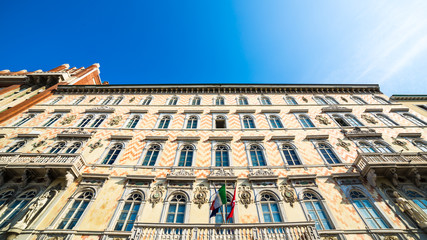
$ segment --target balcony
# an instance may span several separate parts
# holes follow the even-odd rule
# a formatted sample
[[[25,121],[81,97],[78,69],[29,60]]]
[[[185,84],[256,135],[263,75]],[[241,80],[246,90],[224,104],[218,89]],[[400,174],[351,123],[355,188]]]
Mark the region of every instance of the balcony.
[[[231,239],[235,240],[246,239],[250,240],[264,239],[279,240],[283,239],[290,240],[316,240],[320,239],[315,227],[314,222],[290,222],[288,223],[237,224],[222,225],[206,224],[170,224],[148,223],[137,223],[134,227],[129,240],[159,240],[163,239],[198,240],[223,239]]]

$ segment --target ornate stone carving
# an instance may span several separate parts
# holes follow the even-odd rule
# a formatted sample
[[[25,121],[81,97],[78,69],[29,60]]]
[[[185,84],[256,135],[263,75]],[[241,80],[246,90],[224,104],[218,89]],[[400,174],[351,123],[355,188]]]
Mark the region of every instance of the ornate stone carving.
[[[303,95],[302,99],[306,104],[308,102],[307,97],[306,99]]]
[[[325,236],[327,237],[322,237],[321,240],[338,240],[338,238],[334,236]]]
[[[50,174],[51,176],[51,169],[47,169],[43,178],[44,182],[44,183],[46,187],[49,186],[52,181]]]
[[[90,153],[94,151],[95,149],[103,146],[102,142],[101,144],[101,139],[98,140],[98,141],[92,144],[89,144],[88,147],[92,149],[89,151]]]
[[[385,236],[383,240],[398,240],[400,239],[396,236]]]
[[[390,180],[395,188],[396,187],[397,187],[399,183],[398,182],[398,175],[396,171],[396,168],[392,168],[387,171],[387,175],[389,176]]]
[[[49,191],[47,191],[37,198],[37,200],[31,204],[28,208],[28,210],[19,222],[18,221],[14,227],[15,228],[23,229],[27,226],[28,226],[37,214],[43,210],[43,209],[56,193],[56,191],[52,190]]]
[[[122,120],[122,116],[118,115],[120,116],[116,116],[111,119],[109,123],[110,126],[118,125],[121,120]]]
[[[376,182],[377,176],[374,169],[371,169],[367,174],[366,176],[367,178],[368,183],[373,187],[376,187]]]
[[[90,132],[82,130],[84,129],[82,128],[79,129],[75,131],[67,130],[62,131],[61,134],[69,134],[82,135],[86,135],[91,134]]]
[[[96,100],[96,97],[93,97],[93,98],[89,100],[89,104],[90,103]]]
[[[348,100],[342,96],[341,95],[341,99],[345,102],[348,102]]]
[[[20,186],[23,187],[27,186],[28,182],[29,183],[31,176],[30,170],[29,169],[25,169],[23,174],[21,178],[21,181]]]
[[[375,129],[362,130],[361,128],[357,127],[354,128],[354,129],[348,132],[347,131],[344,133],[349,134],[369,134],[376,133]]]
[[[184,176],[184,177],[188,176],[192,177],[195,175],[192,172],[186,171],[183,169],[179,169],[179,170],[171,172],[169,175],[172,176]]]
[[[248,209],[248,205],[252,203],[252,199],[250,189],[250,187],[245,185],[241,185],[243,186],[239,187],[239,193],[240,203],[244,205],[246,209],[247,207]]]
[[[406,147],[407,143],[406,142],[396,139],[398,138],[392,137],[393,141],[392,144],[399,146],[406,150],[409,150],[407,146]]]
[[[207,196],[208,192],[207,188],[203,185],[201,184],[195,188],[194,200],[193,200],[195,204],[197,204],[199,208],[200,209],[202,205],[208,202]]]
[[[346,151],[350,151],[349,146],[352,144],[344,142],[343,140],[338,138],[338,143],[336,145],[340,147],[343,147]]]
[[[273,176],[276,174],[270,169],[260,169],[254,172],[249,173],[248,176]]]
[[[376,121],[374,117],[373,119],[373,117],[366,114],[362,114],[361,117],[363,119],[367,122],[372,124],[376,124],[378,123],[377,119]]]
[[[132,103],[135,99],[135,97],[132,97],[129,101],[129,103]]]
[[[69,171],[68,170],[65,176],[66,184],[67,189],[72,183],[73,183],[75,178],[73,174]]]
[[[71,116],[66,116],[68,117],[64,118],[64,120],[60,122],[61,125],[65,125],[69,124],[74,120],[76,119],[76,115],[69,115]]]
[[[414,183],[417,187],[421,187],[421,177],[420,173],[419,173],[417,168],[412,168],[409,172],[408,174],[411,179],[412,177],[412,179]]]
[[[33,147],[31,151],[35,150],[35,149],[44,145],[46,145],[46,141],[44,140],[40,140],[40,141],[33,143],[32,146]]]
[[[233,170],[231,169],[228,171],[227,171],[222,168],[221,168],[216,171],[212,171],[209,175],[209,176],[224,177],[230,176],[234,176]]]
[[[149,201],[152,205],[153,208],[157,203],[161,202],[162,196],[163,198],[163,194],[165,191],[165,189],[163,185],[157,185],[152,188],[150,196]]]
[[[393,194],[396,197],[395,200],[398,206],[407,214],[422,228],[423,228],[427,227],[427,217],[411,202],[404,198],[396,191],[394,191]]]
[[[295,201],[296,200],[294,191],[289,187],[290,186],[286,184],[281,186],[280,185],[280,190],[281,194],[284,199],[285,202],[289,203],[292,208]]]
[[[115,109],[113,108],[111,108],[107,106],[100,106],[98,107],[93,108],[87,110],[90,112],[90,111],[97,112],[114,112]]]
[[[327,117],[320,115],[316,115],[315,119],[320,123],[324,125],[329,125],[330,123],[329,119]]]

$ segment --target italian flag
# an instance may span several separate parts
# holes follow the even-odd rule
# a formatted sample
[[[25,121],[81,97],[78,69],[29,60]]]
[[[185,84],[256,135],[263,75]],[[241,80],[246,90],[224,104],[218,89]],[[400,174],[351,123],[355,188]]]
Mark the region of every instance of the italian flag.
[[[216,194],[216,196],[210,208],[211,211],[210,218],[216,215],[222,205],[227,203],[226,190],[225,185],[224,184],[218,191]]]

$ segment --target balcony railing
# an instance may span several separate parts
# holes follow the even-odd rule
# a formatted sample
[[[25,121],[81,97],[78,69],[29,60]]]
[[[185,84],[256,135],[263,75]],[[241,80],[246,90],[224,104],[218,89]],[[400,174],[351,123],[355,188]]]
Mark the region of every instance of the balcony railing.
[[[218,239],[241,240],[255,240],[259,239],[284,240],[316,240],[320,239],[318,232],[316,230],[314,222],[297,222],[293,223],[274,223],[252,224],[234,224],[224,225],[202,224],[175,224],[137,223],[134,227],[129,240],[161,240],[165,239],[172,240],[214,240]]]

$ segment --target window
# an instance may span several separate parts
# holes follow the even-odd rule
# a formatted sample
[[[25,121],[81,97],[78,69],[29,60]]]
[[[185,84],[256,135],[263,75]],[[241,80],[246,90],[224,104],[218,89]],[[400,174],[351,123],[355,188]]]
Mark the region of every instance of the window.
[[[427,111],[427,104],[423,104],[425,105],[415,105],[418,107],[426,111]]]
[[[82,216],[94,195],[92,191],[84,191],[76,198],[74,200],[70,208],[64,218],[63,218],[58,226],[58,229],[73,229]]]
[[[9,189],[7,190],[5,190],[0,193],[0,208],[13,196],[14,192],[13,190]]]
[[[189,129],[196,129],[198,125],[198,117],[196,116],[190,116],[187,120],[187,124],[186,128]]]
[[[73,102],[73,105],[79,105],[85,98],[85,96],[82,96],[78,98]]]
[[[190,145],[186,145],[182,148],[179,159],[178,166],[183,166],[187,167],[192,166],[193,157],[194,153],[194,148]]]
[[[3,228],[9,224],[10,222],[21,210],[25,208],[28,203],[36,196],[36,191],[34,190],[30,190],[23,193],[17,197],[14,201],[9,204],[0,217],[0,229]]]
[[[339,125],[343,127],[350,126],[343,118],[342,116],[338,114],[336,114],[332,115],[332,116],[335,122]]]
[[[416,191],[412,190],[408,190],[407,192],[406,190],[406,195],[417,205],[423,210],[426,215],[427,213],[427,200],[423,195]]]
[[[60,96],[54,99],[50,102],[50,105],[54,105],[59,102],[59,101],[63,99],[63,96]]]
[[[260,101],[261,99],[261,104],[264,105],[271,105],[271,102],[269,98],[264,96],[265,97],[261,97],[261,98]]]
[[[363,151],[361,152],[368,153],[376,153],[377,151],[371,144],[364,142],[359,142],[359,148]]]
[[[87,117],[86,115],[84,119],[82,119],[82,121],[76,126],[79,127],[84,127],[88,125],[88,123],[95,117],[92,115],[87,115]]]
[[[269,120],[271,128],[277,129],[278,128],[283,128],[283,125],[280,119],[281,118],[275,115],[270,115],[269,118]]]
[[[288,105],[298,105],[297,100],[296,102],[295,98],[288,96],[289,97],[285,97],[285,100]]]
[[[142,105],[150,105],[151,101],[152,101],[152,97],[147,97],[143,100]]]
[[[43,127],[48,127],[52,125],[54,123],[61,118],[61,115],[59,114],[57,114],[53,116],[44,124],[43,123]]]
[[[113,99],[113,98],[114,97],[110,96],[106,98],[101,102],[101,105],[106,105],[110,103]]]
[[[200,105],[201,103],[201,98],[197,96],[193,98],[192,101],[191,105]]]
[[[318,146],[318,148],[322,156],[326,161],[327,163],[331,164],[335,164],[340,163],[339,159],[335,153],[328,144],[323,143],[319,143]]]
[[[243,116],[243,124],[244,128],[255,128],[255,124],[253,118],[250,116],[247,115]]]
[[[322,105],[327,105],[327,103],[322,97],[316,96],[312,98],[316,101],[317,104]]]
[[[225,105],[225,101],[224,97],[218,96],[215,101],[215,105]]]
[[[117,97],[112,104],[113,105],[119,105],[123,99],[125,97],[121,96],[119,97]]]
[[[166,221],[168,223],[184,223],[185,214],[186,206],[186,197],[182,194],[175,194],[170,201]]]
[[[81,143],[79,142],[74,142],[71,146],[67,148],[66,153],[69,154],[73,154],[77,152],[81,146]]]
[[[22,118],[17,122],[14,124],[12,125],[15,127],[21,126],[23,125],[35,117],[35,114],[28,114],[28,115]]]
[[[216,214],[215,217],[215,223],[220,224],[222,224],[224,221],[221,213],[224,212],[225,217],[227,217],[231,211],[231,206],[232,198],[228,193],[227,196],[227,201],[226,206],[221,204],[220,213]],[[228,223],[232,223],[234,222],[234,218],[232,217],[226,222]],[[236,212],[236,209],[235,210]]]
[[[388,126],[398,126],[398,124],[385,115],[383,114],[376,114],[375,116],[385,124]]]
[[[226,118],[224,116],[220,115],[218,116],[216,116],[215,121],[215,128],[216,128],[219,129],[217,128],[223,129],[221,128],[226,128]]]
[[[403,113],[402,116],[413,123],[419,126],[426,126],[427,124],[423,121],[415,116],[411,114],[405,113]]]
[[[344,115],[345,120],[352,126],[358,127],[359,126],[363,126],[363,124],[354,116],[350,114],[345,114],[347,115]]]
[[[331,105],[335,105],[339,104],[333,97],[327,96],[326,95],[325,99],[327,103]]]
[[[381,97],[377,96],[374,96],[373,99],[374,99],[378,102],[382,104],[390,104],[390,102]]]
[[[108,152],[104,158],[104,159],[102,162],[102,164],[106,164],[109,165],[113,164],[118,157],[121,151],[122,151],[123,145],[119,143],[115,144],[108,150]]]
[[[219,145],[216,147],[215,154],[215,166],[218,167],[226,167],[230,166],[229,155],[229,150],[227,146],[225,145]]]
[[[415,146],[416,146],[424,152],[427,152],[427,143],[425,141],[417,140],[418,141],[414,141]]]
[[[261,201],[260,202],[263,214],[264,222],[267,223],[278,222],[282,222],[282,218],[280,213],[277,199],[272,195],[267,193],[263,193],[261,197]]]
[[[65,147],[65,142],[58,142],[60,143],[56,143],[50,150],[49,153],[56,154],[56,153],[60,153]]]
[[[158,127],[158,128],[163,129],[167,129],[170,123],[171,117],[169,116],[163,116],[160,121]]]
[[[119,216],[119,218],[116,225],[114,229],[116,231],[131,231],[132,229],[142,202],[142,195],[139,193],[132,193],[127,199],[124,204],[123,208]]]
[[[99,115],[94,121],[91,126],[92,127],[97,128],[95,127],[99,127],[106,118],[106,115]]]
[[[370,228],[378,229],[383,228],[389,228],[386,224],[385,222],[378,213],[375,207],[374,208],[370,201],[364,194],[359,191],[351,191],[350,193],[350,197],[354,203],[357,209],[361,215],[364,220]]]
[[[177,105],[178,99],[177,97],[171,97],[168,103],[168,105]]]
[[[11,146],[6,150],[7,153],[11,153],[15,152],[25,145],[25,141],[20,141],[18,142],[17,142]]]
[[[248,99],[247,98],[242,96],[243,97],[239,97],[238,100],[238,104],[241,105],[248,105],[249,103],[248,104]]]
[[[315,127],[311,120],[310,119],[307,115],[301,114],[302,115],[298,115],[298,119],[301,124],[304,128],[308,128]]]
[[[154,166],[158,157],[160,153],[160,149],[161,149],[160,145],[156,144],[154,144],[150,146],[149,149],[148,149],[142,164],[144,166]]]
[[[301,162],[297,154],[295,149],[292,145],[288,144],[284,144],[282,147],[282,150],[286,160],[286,163],[289,165],[301,165]]]
[[[329,230],[333,228],[328,217],[323,205],[319,198],[320,198],[318,195],[307,191],[303,193],[303,202],[308,214],[313,221],[315,221],[315,225],[317,230]]]
[[[385,153],[393,153],[394,151],[389,145],[383,142],[379,141],[375,141],[374,143],[376,148],[378,151],[378,152]]]
[[[360,97],[356,96],[352,96],[352,98],[356,103],[362,105],[367,104],[369,104],[365,101]]]
[[[250,151],[250,157],[252,162],[252,166],[266,166],[266,163],[264,155],[263,150],[259,145],[251,145],[250,148],[249,153]]]
[[[126,123],[126,128],[135,128],[140,120],[141,117],[138,115],[133,115],[129,120],[127,124]]]

